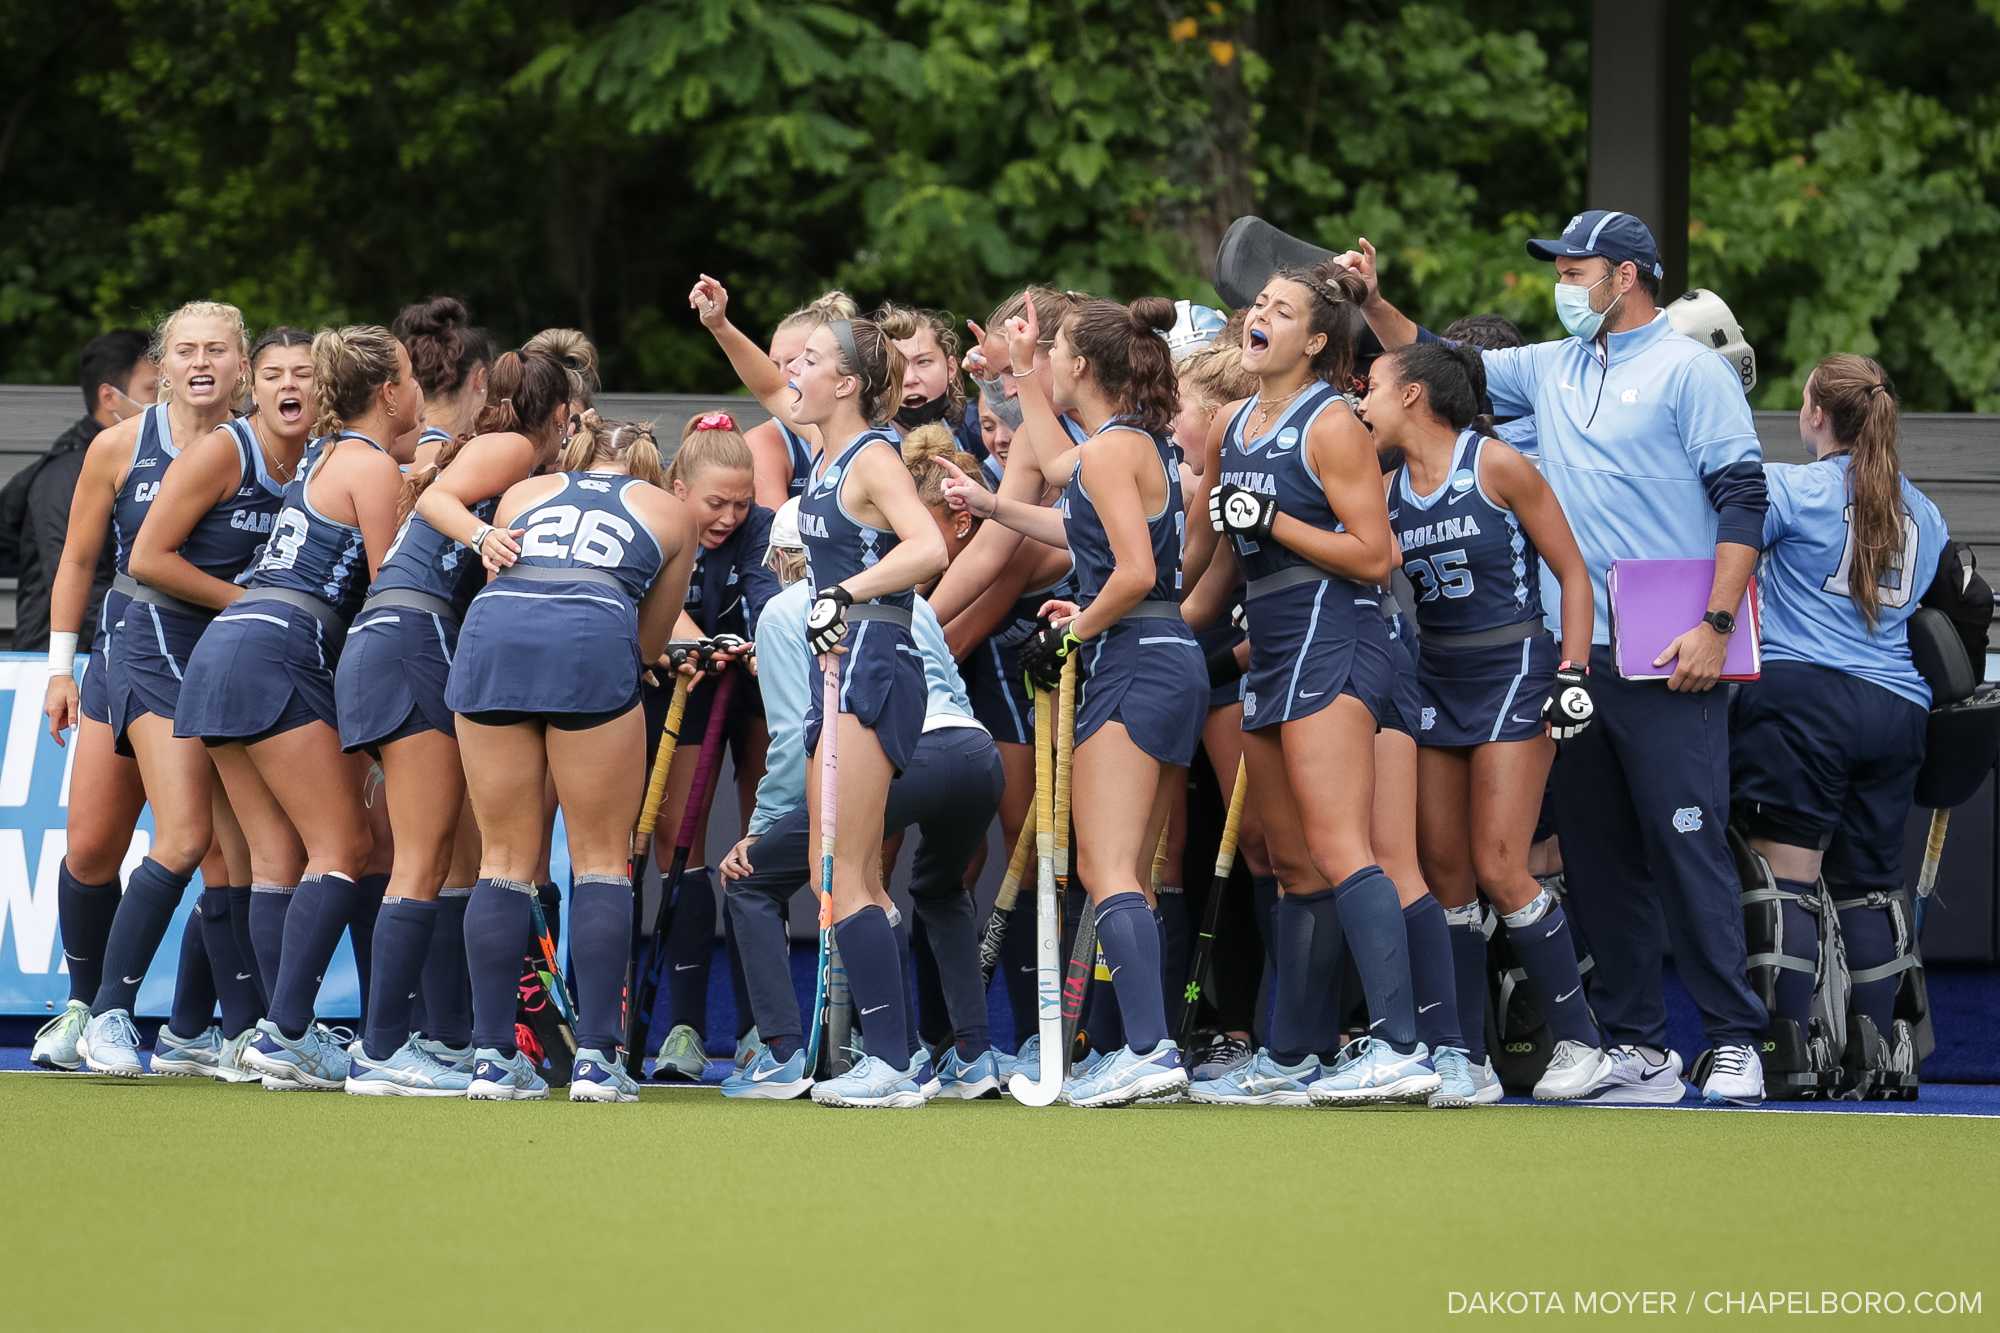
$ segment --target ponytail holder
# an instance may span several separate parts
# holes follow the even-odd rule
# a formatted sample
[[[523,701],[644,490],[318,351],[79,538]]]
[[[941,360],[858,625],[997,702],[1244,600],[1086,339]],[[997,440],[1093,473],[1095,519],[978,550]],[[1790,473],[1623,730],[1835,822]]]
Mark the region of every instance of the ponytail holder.
[[[498,400],[500,404],[511,405],[512,401],[510,397],[504,397]]]
[[[1871,395],[1887,392],[1886,385],[1877,382],[1867,386]]]
[[[718,412],[701,415],[695,422],[695,429],[699,431],[716,430],[732,431],[736,429],[733,419],[728,413]]]

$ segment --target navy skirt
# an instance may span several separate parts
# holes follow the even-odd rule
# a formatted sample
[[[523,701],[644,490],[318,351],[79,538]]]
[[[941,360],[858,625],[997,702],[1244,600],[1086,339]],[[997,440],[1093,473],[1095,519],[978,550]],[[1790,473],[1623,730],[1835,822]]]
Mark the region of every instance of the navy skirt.
[[[113,728],[117,753],[132,756],[127,729],[136,717],[148,713],[177,720],[182,704],[186,674],[192,667],[192,659],[212,620],[190,616],[145,602],[131,601],[111,634],[106,654],[106,719]]]
[[[872,731],[899,776],[914,754],[926,718],[927,692],[920,655],[909,632],[890,621],[864,621],[852,624],[843,644],[850,651],[837,655],[839,711],[852,714]],[[817,748],[822,722],[823,672],[814,669],[803,739],[808,755]]]
[[[338,728],[333,679],[341,645],[337,636],[310,612],[279,601],[263,600],[227,608],[212,621],[190,660],[175,721],[175,736],[201,739],[212,745],[235,741],[252,742],[316,721]]]
[[[1415,738],[1424,746],[1452,747],[1527,740],[1545,734],[1540,714],[1561,657],[1554,637],[1545,632],[1515,643],[1466,648],[1438,646],[1428,637],[1419,637],[1416,675],[1423,706]]]
[[[1075,744],[1081,745],[1110,721],[1123,724],[1134,743],[1155,760],[1172,765],[1189,765],[1199,743],[1210,697],[1205,662],[1192,630],[1179,619],[1126,618],[1082,647],[1075,728]]]
[[[335,696],[343,750],[365,750],[375,756],[382,744],[431,729],[455,737],[455,718],[445,699],[460,626],[453,618],[407,606],[387,606],[358,615],[348,634],[335,675]]]

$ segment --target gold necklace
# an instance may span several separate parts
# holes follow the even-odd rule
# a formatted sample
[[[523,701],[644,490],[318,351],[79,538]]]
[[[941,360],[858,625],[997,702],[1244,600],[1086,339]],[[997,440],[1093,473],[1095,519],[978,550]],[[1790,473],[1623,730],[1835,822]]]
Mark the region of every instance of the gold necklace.
[[[272,471],[281,482],[289,482],[293,477],[296,467],[296,463],[289,465],[282,464],[266,442],[258,417],[252,417],[252,430],[257,439],[260,450],[264,453]]]
[[[1309,378],[1289,394],[1267,405],[1260,391],[1256,399],[1257,409],[1252,434],[1261,433],[1264,426],[1268,425],[1271,414],[1300,395],[1311,382]]]

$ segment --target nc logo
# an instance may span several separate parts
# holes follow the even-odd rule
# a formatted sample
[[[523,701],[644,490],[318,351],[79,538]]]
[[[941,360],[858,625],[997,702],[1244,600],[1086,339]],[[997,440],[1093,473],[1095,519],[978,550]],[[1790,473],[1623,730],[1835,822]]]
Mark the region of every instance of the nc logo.
[[[1420,730],[1430,730],[1435,723],[1436,711],[1435,707],[1423,707],[1421,715]]]
[[[1675,830],[1684,833],[1699,831],[1702,827],[1702,813],[1699,807],[1686,807],[1675,810],[1673,817],[1673,826]]]
[[[1621,402],[1627,405],[1635,404],[1638,400],[1638,390],[1635,388],[1628,388],[1621,393]]]
[[[1246,717],[1254,716],[1256,711],[1256,696],[1254,692],[1246,692],[1244,698],[1244,713]]]

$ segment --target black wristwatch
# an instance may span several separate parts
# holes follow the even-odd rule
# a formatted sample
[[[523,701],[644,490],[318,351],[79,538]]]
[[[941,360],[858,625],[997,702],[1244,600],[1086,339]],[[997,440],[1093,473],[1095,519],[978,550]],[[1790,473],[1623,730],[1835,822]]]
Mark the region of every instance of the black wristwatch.
[[[1711,611],[1703,616],[1701,620],[1717,632],[1725,636],[1732,635],[1736,628],[1736,620],[1732,612],[1726,611]]]

